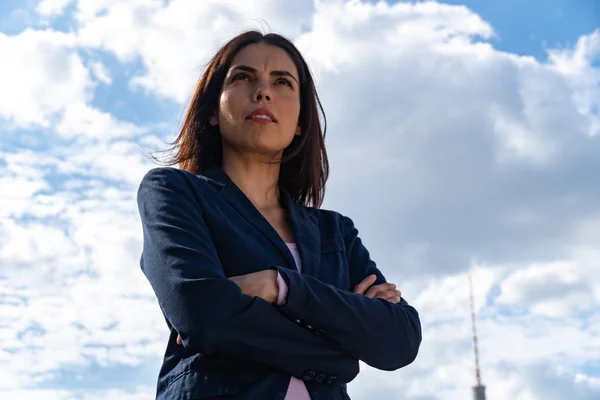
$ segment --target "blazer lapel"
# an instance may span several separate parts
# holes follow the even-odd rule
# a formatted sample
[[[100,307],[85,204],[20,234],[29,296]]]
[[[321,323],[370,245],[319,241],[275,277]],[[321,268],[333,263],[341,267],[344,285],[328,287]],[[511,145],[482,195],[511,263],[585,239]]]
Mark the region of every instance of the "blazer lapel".
[[[286,209],[302,262],[302,273],[317,277],[320,261],[320,231],[316,217],[307,212],[306,208],[294,202],[288,192],[283,187],[280,191],[280,198],[283,208]],[[296,269],[295,261],[289,249],[276,231],[222,169],[218,167],[211,167],[204,171],[202,175],[216,181],[221,188],[219,192],[223,198],[276,247],[288,264],[286,267]]]
[[[302,273],[317,277],[320,264],[320,246],[321,240],[319,226],[316,217],[308,212],[305,207],[294,202],[288,192],[281,188],[280,195],[282,206],[288,211],[288,217],[294,233],[302,262]]]
[[[296,269],[294,258],[287,246],[277,232],[254,205],[221,168],[215,167],[210,167],[201,174],[220,183],[221,188],[219,192],[224,199],[244,218],[251,224],[277,248],[287,263],[286,267]]]

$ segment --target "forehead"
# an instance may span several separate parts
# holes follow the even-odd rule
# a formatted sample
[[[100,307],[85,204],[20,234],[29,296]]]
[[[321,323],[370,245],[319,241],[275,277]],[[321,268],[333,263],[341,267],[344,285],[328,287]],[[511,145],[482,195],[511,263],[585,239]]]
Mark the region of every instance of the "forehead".
[[[268,71],[273,70],[287,70],[297,77],[298,73],[297,69],[292,59],[285,50],[279,47],[262,43],[247,45],[235,55],[232,60],[231,65],[247,65],[256,69]]]

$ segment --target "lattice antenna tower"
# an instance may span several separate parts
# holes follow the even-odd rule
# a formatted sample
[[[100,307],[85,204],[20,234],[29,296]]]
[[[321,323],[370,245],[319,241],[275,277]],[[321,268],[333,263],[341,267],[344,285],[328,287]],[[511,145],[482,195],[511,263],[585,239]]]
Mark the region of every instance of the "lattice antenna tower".
[[[476,322],[473,291],[472,277],[469,273],[469,284],[470,296],[471,314],[472,326],[473,344],[475,367],[476,386],[473,387],[474,400],[486,400],[485,389],[481,382],[481,377],[479,361],[479,355],[477,335],[476,326]]]

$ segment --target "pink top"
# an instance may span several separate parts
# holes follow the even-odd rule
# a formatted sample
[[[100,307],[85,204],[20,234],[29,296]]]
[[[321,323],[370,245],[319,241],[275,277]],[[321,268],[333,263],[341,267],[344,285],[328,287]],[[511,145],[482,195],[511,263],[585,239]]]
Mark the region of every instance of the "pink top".
[[[291,377],[287,392],[284,400],[310,400],[310,396],[303,381],[294,377]],[[283,304],[287,295],[288,289],[287,284],[278,272],[277,280],[279,291],[278,293],[277,304]],[[299,272],[303,271],[300,256],[297,247],[295,243],[286,243],[295,260],[296,266]]]

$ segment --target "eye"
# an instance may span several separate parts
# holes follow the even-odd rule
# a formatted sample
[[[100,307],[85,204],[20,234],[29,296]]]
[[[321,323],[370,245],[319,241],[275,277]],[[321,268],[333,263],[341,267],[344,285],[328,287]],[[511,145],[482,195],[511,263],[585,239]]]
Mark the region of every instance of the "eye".
[[[289,79],[281,78],[280,78],[275,82],[280,83],[278,82],[283,82],[283,83],[291,88],[293,87],[291,81],[287,80]]]
[[[247,74],[243,73],[239,73],[235,75],[234,75],[232,79],[232,81],[237,81],[239,77],[249,78]]]

